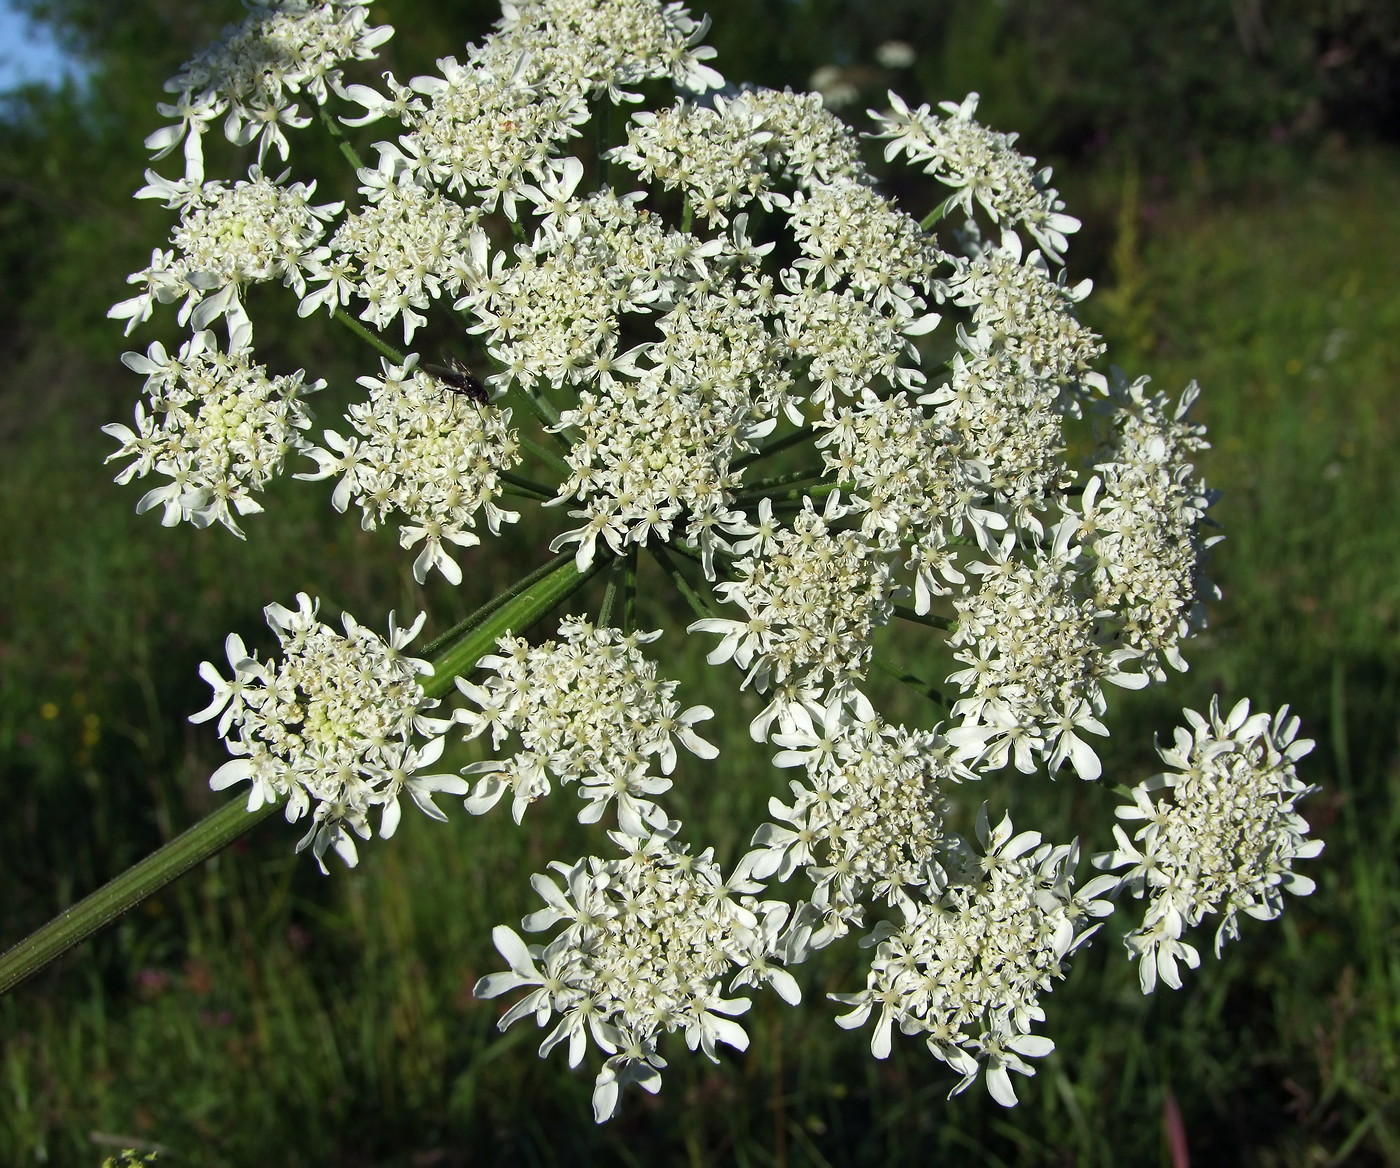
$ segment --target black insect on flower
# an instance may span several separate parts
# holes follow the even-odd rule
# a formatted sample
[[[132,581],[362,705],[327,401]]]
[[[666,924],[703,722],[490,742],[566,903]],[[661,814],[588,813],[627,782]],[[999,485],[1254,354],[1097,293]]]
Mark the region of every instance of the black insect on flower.
[[[463,394],[476,403],[483,405],[487,404],[489,399],[488,392],[483,384],[465,364],[451,354],[444,354],[445,365],[425,363],[423,369],[442,382],[453,392]]]

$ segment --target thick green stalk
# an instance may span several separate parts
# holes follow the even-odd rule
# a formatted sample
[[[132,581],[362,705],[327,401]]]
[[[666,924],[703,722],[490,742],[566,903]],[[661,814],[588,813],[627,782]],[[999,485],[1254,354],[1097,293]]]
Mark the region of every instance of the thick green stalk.
[[[599,556],[583,574],[579,572],[573,558],[560,556],[551,571],[528,584],[523,581],[511,590],[510,600],[484,615],[482,620],[436,651],[432,660],[435,673],[421,683],[428,697],[441,697],[452,689],[454,679],[471,671],[481,657],[490,652],[498,638],[507,633],[522,634],[586,582],[609,557]]]
[[[249,814],[242,798],[226,804],[107,883],[0,956],[0,995],[3,995],[185,873],[211,857],[277,810],[280,804],[269,804]],[[478,611],[475,623],[441,639],[433,656],[434,674],[421,682],[426,695],[439,698],[451,690],[455,676],[469,672],[505,632],[523,633],[581,586],[600,566],[601,558],[588,570],[580,574],[572,556],[561,556],[510,589],[504,601],[498,600]]]
[[[192,868],[205,861],[278,809],[280,804],[269,804],[249,814],[243,797],[225,805],[110,881],[0,956],[0,995],[3,995]]]

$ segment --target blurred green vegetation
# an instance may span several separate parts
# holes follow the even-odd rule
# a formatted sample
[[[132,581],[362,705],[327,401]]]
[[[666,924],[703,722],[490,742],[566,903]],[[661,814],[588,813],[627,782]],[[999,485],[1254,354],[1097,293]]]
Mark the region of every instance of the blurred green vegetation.
[[[851,4],[815,0],[709,4],[725,75],[794,86],[834,63],[872,105],[888,83],[915,101],[984,93],[982,113],[1048,162],[1086,226],[1069,259],[1100,286],[1084,307],[1120,365],[1174,390],[1197,378],[1215,446],[1201,461],[1226,535],[1212,566],[1225,594],[1184,678],[1118,702],[1108,774],[1129,783],[1154,767],[1151,740],[1214,691],[1269,707],[1290,701],[1319,745],[1304,772],[1324,788],[1303,809],[1329,849],[1308,867],[1320,887],[1172,991],[1145,998],[1111,938],[1086,954],[1046,1005],[1057,1048],[1008,1113],[976,1090],[948,1103],[950,1077],[915,1044],[875,1063],[863,1034],[838,1031],[820,1011],[823,993],[855,984],[856,954],[804,972],[805,1011],[756,1000],[750,1051],[715,1068],[678,1050],[660,1098],[630,1097],[621,1117],[599,1130],[588,1117],[589,1076],[535,1057],[530,1027],[496,1034],[497,1005],[470,997],[475,978],[499,966],[488,933],[531,908],[528,875],[587,846],[565,807],[535,809],[518,832],[457,812],[446,826],[410,817],[393,841],[366,847],[360,870],[324,878],[291,851],[294,833],[276,818],[0,1005],[0,1163],[96,1165],[118,1148],[159,1149],[158,1163],[240,1165],[694,1164],[813,1165],[1168,1163],[1165,1116],[1178,1106],[1195,1164],[1400,1163],[1400,974],[1396,969],[1400,824],[1400,494],[1395,455],[1400,396],[1400,160],[1394,152],[1396,9],[1381,0],[1179,0],[1145,9],[1104,0]],[[126,343],[103,315],[166,229],[160,209],[134,201],[162,80],[239,8],[233,4],[35,2],[92,66],[84,87],[12,95],[0,131],[0,328],[0,779],[10,805],[0,825],[0,929],[14,941],[216,804],[205,780],[220,760],[217,740],[184,720],[207,700],[195,670],[233,629],[263,650],[261,605],[306,589],[370,622],[426,607],[438,631],[526,569],[488,545],[460,589],[414,587],[396,543],[334,518],[323,485],[283,484],[241,543],[221,531],[168,530],[132,512],[140,489],[113,486],[101,422],[128,417],[137,383],[115,360]],[[730,720],[725,769],[753,781],[707,784],[701,767],[677,774],[676,807],[692,837],[733,858],[776,785],[763,753]],[[387,66],[412,74],[486,25],[491,5],[380,0],[375,11],[400,27]],[[1103,791],[1015,779],[988,792],[1053,839],[1104,826]],[[282,326],[265,311],[258,324],[275,368],[309,367],[341,393],[366,360],[346,333]],[[688,701],[734,704],[695,651],[676,669]],[[897,37],[919,50],[914,65],[890,75],[874,65],[876,46]],[[173,321],[140,331],[141,348]]]

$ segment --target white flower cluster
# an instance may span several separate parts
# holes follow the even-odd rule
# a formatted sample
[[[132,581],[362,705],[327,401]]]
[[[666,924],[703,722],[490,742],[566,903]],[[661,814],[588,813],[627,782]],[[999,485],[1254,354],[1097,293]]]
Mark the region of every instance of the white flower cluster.
[[[405,344],[411,343],[414,332],[428,320],[423,314],[438,297],[457,293],[470,271],[471,250],[485,241],[480,232],[471,230],[478,215],[432,189],[405,182],[389,156],[382,156],[379,169],[362,168],[360,193],[368,200],[364,207],[347,215],[326,245],[314,248],[301,260],[306,282],[317,287],[302,297],[298,314],[308,316],[323,306],[331,311],[362,301],[359,318],[378,329],[385,329],[401,318]]]
[[[716,56],[715,49],[699,44],[709,26],[708,20],[695,21],[681,2],[658,3],[653,0],[505,0],[497,29],[503,48],[530,56],[527,65],[540,79],[539,84],[547,89],[572,90],[590,98],[606,94],[611,101],[638,99],[624,88],[649,79],[667,78],[679,89],[700,94],[724,86],[724,78],[704,62]]]
[[[794,181],[799,188],[809,190],[843,181],[865,182],[869,179],[847,127],[823,108],[819,95],[768,90],[746,90],[731,98],[716,94],[710,107],[679,99],[673,108],[655,112],[639,111],[628,121],[628,145],[612,149],[608,157],[629,167],[645,182],[659,181],[666,190],[681,188],[692,211],[715,226],[727,226],[732,210],[755,202],[766,211],[788,204],[785,195],[775,190],[776,180]]]
[[[909,402],[903,392],[882,400],[865,393],[857,408],[830,412],[815,428],[826,431],[816,441],[827,467],[850,492],[851,513],[861,515],[861,536],[888,555],[905,552],[904,567],[914,573],[915,614],[930,614],[934,600],[967,581],[960,568],[957,543],[965,543],[965,530],[988,553],[997,549],[997,535],[1008,527],[1006,517],[990,507],[987,464],[967,454],[946,427]]]
[[[848,287],[877,308],[889,308],[899,316],[912,315],[926,307],[918,290],[931,289],[941,297],[944,288],[935,278],[936,267],[945,257],[915,220],[869,186],[847,181],[794,194],[789,209],[789,226],[802,254],[793,265],[811,285],[824,288]]]
[[[302,434],[312,423],[300,398],[325,387],[324,381],[307,384],[302,372],[269,378],[265,366],[252,364],[247,335],[236,331],[232,349],[221,351],[212,332],[199,331],[172,358],[158,341],[143,354],[127,352],[122,363],[144,377],[148,403],[137,402],[134,429],[114,422],[102,429],[123,445],[106,460],[133,459],[116,477],[119,484],[155,472],[172,480],[147,492],[136,506],[139,513],[161,505],[165,527],[185,521],[202,528],[217,521],[242,538],[235,515],[257,514],[262,508],[253,495],[282,469],[287,453],[309,446]]]
[[[226,315],[232,328],[252,331],[241,298],[247,284],[278,279],[301,295],[305,290],[304,266],[324,233],[324,223],[342,210],[343,203],[312,204],[316,184],[289,184],[267,178],[254,168],[248,181],[238,181],[230,187],[219,181],[171,183],[148,171],[148,184],[136,197],[165,198],[167,207],[181,211],[181,222],[171,235],[172,250],[153,252],[149,267],[128,277],[128,283],[144,287],[138,295],[116,304],[107,315],[127,321],[126,334],[151,317],[154,305],[182,300],[178,320],[202,330]]]
[[[1293,871],[1293,862],[1321,854],[1323,841],[1307,839],[1308,825],[1295,810],[1298,800],[1315,789],[1297,777],[1296,764],[1315,744],[1297,736],[1299,722],[1284,706],[1275,714],[1251,713],[1249,701],[1242,700],[1223,716],[1214,697],[1207,717],[1186,709],[1187,727],[1177,727],[1171,747],[1158,747],[1162,759],[1172,770],[1155,775],[1132,789],[1132,805],[1118,807],[1118,818],[1143,824],[1130,839],[1122,827],[1114,827],[1117,849],[1094,857],[1095,866],[1107,869],[1128,868],[1115,885],[1148,902],[1143,924],[1126,937],[1129,952],[1138,959],[1142,991],[1150,994],[1159,978],[1172,989],[1182,985],[1178,961],[1196,969],[1200,953],[1182,937],[1210,914],[1222,918],[1214,938],[1217,956],[1226,940],[1238,938],[1238,914],[1269,921],[1283,912],[1283,891],[1305,896],[1314,890],[1314,881]]]
[[[438,792],[465,794],[469,785],[457,775],[417,774],[439,759],[451,720],[428,715],[437,702],[426,698],[417,676],[432,673],[432,665],[402,653],[426,620],[422,613],[408,629],[397,628],[392,613],[387,641],[343,615],[344,636],[317,620],[318,603],[300,592],[296,611],[274,602],[263,610],[283,649],[280,661],[260,661],[234,633],[225,642],[231,677],[226,681],[208,661],[199,671],[214,690],[213,701],[190,719],[198,723],[219,716],[218,730],[234,758],[216,770],[209,783],[217,791],[247,780],[251,785],[247,809],[285,800],[287,822],[295,822],[312,811],[312,824],[296,850],[310,848],[324,873],[324,853],[331,848],[350,867],[359,860],[353,836],[370,839],[369,812],[380,806],[380,837],[392,836],[400,819],[399,797],[405,794],[432,819],[446,818],[431,799]],[[414,738],[427,736],[426,744],[414,745]]]
[[[1092,554],[1095,603],[1118,614],[1125,644],[1141,653],[1157,680],[1164,680],[1163,661],[1179,671],[1188,668],[1178,645],[1205,622],[1204,600],[1219,597],[1217,588],[1201,574],[1203,553],[1224,536],[1201,537],[1206,510],[1215,497],[1194,475],[1187,456],[1206,447],[1203,427],[1185,421],[1199,390],[1192,382],[1173,409],[1161,393],[1148,394],[1146,378],[1129,384],[1115,383],[1110,393],[1104,448],[1081,500],[1082,529]]]
[[[656,364],[614,396],[581,392],[579,407],[562,413],[559,428],[578,434],[567,460],[573,473],[560,485],[559,503],[576,496],[585,505],[568,513],[586,523],[555,538],[551,551],[576,543],[580,568],[593,560],[600,535],[615,554],[623,554],[628,546],[646,546],[653,536],[664,542],[683,521],[686,538],[701,548],[711,577],[713,552],[732,546],[723,536],[746,530],[742,515],[732,510],[732,497],[742,478],[733,465],[776,425],[756,387],[775,393],[785,384],[775,358],[776,347],[751,294],[741,290],[736,297],[692,296],[657,322],[663,337],[648,355]],[[716,329],[723,327],[727,345],[715,347]]]
[[[1105,380],[1089,366],[1104,350],[1097,337],[1074,319],[1071,307],[1090,292],[1090,280],[1066,288],[1062,273],[1053,279],[1040,252],[1024,255],[1018,235],[1007,231],[996,246],[985,246],[972,223],[963,240],[970,253],[947,283],[952,302],[972,309],[973,332],[958,329],[958,351],[947,383],[918,399],[953,433],[963,456],[986,463],[994,496],[1020,526],[1037,533],[1041,527],[1037,516],[1069,479],[1062,457],[1062,415],[1079,416],[1084,389],[1103,390]]]
[[[743,864],[754,877],[787,880],[800,869],[812,883],[813,893],[795,912],[785,951],[791,959],[827,945],[864,921],[862,903],[869,896],[896,905],[918,887],[933,882],[944,841],[945,786],[971,775],[951,760],[952,751],[939,734],[888,726],[865,703],[860,721],[847,709],[822,709],[797,730],[772,736],[781,748],[773,763],[778,767],[804,767],[807,781],[790,781],[791,805],[772,797],[768,811],[778,822],[765,823],[754,836],[754,848]]]
[[[822,512],[816,512],[809,497],[789,528],[770,524],[753,530],[752,550],[731,565],[735,579],[716,585],[717,594],[743,610],[746,619],[704,618],[689,625],[688,631],[722,634],[722,639],[706,658],[713,665],[733,659],[759,693],[774,691],[773,701],[754,723],[754,738],[761,741],[774,720],[785,733],[800,723],[802,709],[818,703],[858,701],[855,683],[864,676],[872,655],[872,630],[889,622],[899,588],[892,580],[890,563],[855,533],[840,530],[837,523],[849,510],[832,491]]]
[[[837,399],[855,398],[864,404],[879,405],[877,396],[866,404],[864,394],[874,386],[910,389],[923,385],[925,376],[917,367],[919,356],[915,338],[931,331],[939,323],[937,313],[919,316],[882,313],[852,290],[833,291],[802,285],[795,270],[783,272],[787,292],[777,295],[777,305],[782,314],[782,335],[789,359],[799,364],[812,389],[808,399],[824,411],[819,425],[832,425]]]
[[[1052,546],[1035,551],[1026,562],[1011,556],[1011,536],[993,561],[972,563],[968,570],[980,579],[980,587],[954,598],[959,621],[949,641],[954,657],[967,666],[949,677],[966,694],[953,705],[953,714],[964,721],[948,737],[977,756],[982,766],[997,770],[1013,761],[1018,770],[1030,774],[1042,760],[1054,771],[1069,761],[1082,779],[1098,779],[1102,769],[1096,753],[1079,733],[1108,734],[1099,718],[1107,708],[1102,682],[1133,689],[1147,685],[1148,677],[1126,668],[1138,659],[1137,650],[1113,644],[1107,613],[1096,609],[1082,586],[1082,559],[1068,543],[1074,524],[1068,519],[1057,526]]]
[[[531,880],[547,907],[524,918],[526,931],[541,931],[563,922],[565,927],[546,945],[526,945],[513,930],[499,925],[492,935],[510,970],[483,977],[474,990],[478,997],[492,997],[519,988],[534,987],[499,1020],[501,1030],[532,1013],[541,1028],[558,1019],[540,1047],[542,1057],[567,1038],[570,1066],[579,1065],[589,1041],[609,1056],[594,1082],[593,1109],[599,1123],[611,1118],[619,1110],[621,1089],[630,1082],[657,1093],[665,1063],[657,1044],[664,1034],[683,1031],[687,1045],[717,1062],[717,1043],[746,1050],[749,1037],[734,1018],[750,1009],[749,998],[728,996],[741,986],[769,985],[792,1005],[801,997],[795,979],[775,962],[776,939],[789,910],[779,901],[759,901],[752,893],[762,888],[736,873],[727,884],[710,851],[692,857],[672,839],[679,824],[672,823],[644,838],[610,833],[624,855],[608,860],[590,857],[571,866],[554,863],[565,887],[541,874]]]
[[[500,475],[520,462],[510,411],[480,404],[418,367],[413,355],[403,367],[385,362],[381,377],[362,377],[358,382],[370,391],[368,401],[350,408],[348,416],[360,438],[344,438],[332,431],[324,432],[328,449],[308,444],[303,451],[319,464],[319,470],[294,476],[308,481],[340,475],[332,497],[333,506],[343,513],[352,502],[362,510],[362,527],[372,531],[393,514],[403,516],[399,543],[406,548],[424,544],[413,565],[414,578],[421,583],[435,567],[453,584],[461,583],[461,568],[445,546],[469,547],[481,542],[472,530],[481,512],[491,533],[499,535],[501,524],[517,521],[518,513],[497,506],[502,487]]]
[[[252,12],[240,25],[227,27],[221,37],[165,83],[165,91],[178,95],[175,102],[158,106],[161,115],[179,120],[147,137],[145,144],[160,159],[184,141],[186,178],[197,185],[203,178],[202,136],[217,118],[223,117],[226,137],[237,146],[257,142],[259,165],[274,147],[285,161],[289,147],[282,127],[301,128],[310,122],[295,96],[304,92],[321,106],[340,82],[340,65],[346,61],[371,59],[394,32],[390,26],[368,27],[368,0],[244,0]]]
[[[933,114],[927,104],[911,111],[899,96],[890,92],[891,113],[870,113],[880,129],[872,137],[888,139],[884,152],[887,162],[903,153],[940,182],[956,189],[949,205],[958,205],[970,216],[976,199],[996,224],[1022,222],[1052,259],[1061,260],[1068,243],[1066,236],[1079,230],[1080,221],[1063,213],[1063,201],[1049,184],[1051,169],[1034,170],[1034,161],[1015,150],[1016,135],[994,131],[974,120],[980,95],[971,92],[961,103],[945,102],[939,104],[946,117]]]
[[[1098,778],[1109,686],[1140,687],[1185,667],[1182,645],[1202,624],[1207,493],[1190,461],[1205,444],[1188,406],[1095,370],[1104,345],[1074,314],[1091,287],[1062,271],[1072,220],[1044,170],[974,118],[978,98],[913,110],[894,96],[870,137],[953,192],[922,222],[887,197],[862,159],[860,139],[810,94],[724,87],[686,7],[661,0],[513,0],[490,35],[409,82],[346,83],[341,64],[371,58],[392,30],[368,27],[365,3],[253,0],[254,14],[172,81],[174,124],[149,139],[158,157],[185,143],[185,177],[147,181],[180,221],[111,315],[133,328],[170,303],[195,334],[172,359],[159,344],[125,362],[148,380],[134,428],[112,424],[124,481],[153,472],[172,480],[141,500],[173,522],[235,524],[289,453],[305,453],[367,529],[395,522],[417,577],[465,578],[459,552],[516,520],[505,495],[537,502],[561,563],[488,609],[481,683],[458,676],[467,736],[519,748],[451,775],[418,775],[438,759],[448,721],[431,717],[402,630],[381,641],[346,617],[344,638],[317,623],[313,604],[266,610],[285,651],[281,664],[260,661],[230,637],[231,682],[204,668],[234,760],[214,776],[315,820],[301,846],[353,859],[375,805],[392,833],[402,791],[435,816],[434,792],[462,793],[474,814],[510,797],[515,820],[557,784],[576,784],[588,824],[615,810],[620,859],[589,858],[535,881],[548,906],[525,929],[564,928],[545,946],[496,930],[511,971],[482,980],[483,995],[530,987],[504,1021],[533,1014],[577,1064],[589,1040],[608,1056],[594,1094],[599,1118],[614,1114],[623,1083],[659,1086],[659,1036],[680,1029],[694,1050],[744,1042],[732,986],[768,984],[795,1001],[791,964],[860,929],[874,964],[843,1025],[876,1016],[875,1054],[887,1053],[894,1023],[1010,1105],[1010,1077],[1051,1046],[1030,1028],[1108,887],[1149,897],[1148,922],[1131,938],[1147,987],[1196,955],[1180,936],[1205,913],[1275,915],[1294,860],[1316,854],[1296,816],[1296,722],[1214,711],[1162,757],[1183,772],[1140,787],[1133,807],[1148,826],[1103,861],[1132,871],[1072,888],[1077,850],[982,821],[979,857],[949,827],[955,785],[1010,766]],[[632,623],[646,551],[700,615],[689,626],[767,702],[748,730],[799,771],[726,884],[709,852],[689,856],[661,804],[682,747],[705,760],[717,753],[694,729],[712,710],[682,706]],[[271,379],[252,359],[248,286],[273,280],[293,289],[303,318],[325,311],[368,340],[383,360],[342,428],[311,444],[303,374]],[[314,203],[315,187],[263,169],[306,117],[299,95],[350,106],[343,126],[388,125],[367,166],[344,137],[359,183],[352,205]],[[874,651],[877,636],[954,690],[934,731],[887,724],[865,692],[871,666],[933,689]],[[563,586],[612,561],[604,624],[622,596],[620,628],[571,616],[540,646],[524,638]],[[232,142],[259,147],[247,181],[205,181],[200,137],[219,115]],[[480,375],[423,366],[376,331],[458,335]],[[612,123],[659,80],[682,92]],[[1081,472],[1065,452],[1088,447],[1089,414],[1100,444]],[[782,905],[762,899],[768,879],[800,883]],[[933,234],[952,207],[968,217],[961,230]],[[565,153],[591,120],[587,151]]]
[[[655,306],[679,298],[683,287],[701,277],[721,247],[715,241],[701,248],[693,236],[668,230],[658,218],[638,208],[636,195],[620,198],[608,191],[585,199],[571,198],[583,171],[576,159],[567,159],[541,188],[530,188],[524,193],[546,216],[532,243],[515,248],[515,263],[507,268],[505,254],[491,256],[483,238],[474,249],[470,284],[455,306],[476,319],[470,330],[480,336],[494,362],[503,370],[498,383],[517,381],[528,387],[610,386],[625,375],[638,376],[637,352],[620,353],[618,344],[627,314],[646,314]]]
[[[514,732],[522,748],[509,758],[473,763],[463,773],[480,775],[466,807],[474,814],[486,813],[509,791],[515,820],[520,823],[527,806],[551,792],[551,776],[562,782],[576,782],[587,804],[578,816],[581,822],[598,822],[610,803],[616,802],[619,827],[628,836],[644,836],[666,824],[667,816],[650,797],[668,791],[677,759],[676,742],[701,758],[714,758],[717,750],[694,731],[694,724],[714,716],[710,707],[696,706],[683,710],[673,698],[678,683],[657,678],[656,666],[638,648],[658,638],[661,632],[624,634],[613,628],[597,629],[582,619],[566,618],[559,625],[560,640],[532,647],[523,638],[501,638],[497,653],[483,657],[477,665],[494,673],[481,687],[459,677],[457,686],[479,711],[458,710],[470,740],[489,730],[496,749]]]
[[[829,996],[853,1009],[836,1021],[850,1029],[875,1019],[870,1049],[877,1058],[888,1057],[894,1025],[907,1035],[923,1035],[930,1052],[963,1077],[951,1093],[963,1091],[983,1072],[990,1095],[1006,1107],[1018,1101],[1008,1073],[1034,1074],[1026,1059],[1049,1054],[1054,1042],[1031,1032],[1032,1025],[1045,1019],[1040,999],[1067,970],[1066,959],[1098,929],[1087,918],[1108,915],[1112,904],[1096,898],[1114,881],[1100,876],[1076,893],[1072,885],[1078,845],[1042,845],[1040,832],[1014,833],[1009,816],[989,830],[985,804],[979,815],[980,856],[968,848],[948,852],[947,866],[925,892],[900,900],[901,921],[880,923],[864,943],[875,948],[866,990]]]

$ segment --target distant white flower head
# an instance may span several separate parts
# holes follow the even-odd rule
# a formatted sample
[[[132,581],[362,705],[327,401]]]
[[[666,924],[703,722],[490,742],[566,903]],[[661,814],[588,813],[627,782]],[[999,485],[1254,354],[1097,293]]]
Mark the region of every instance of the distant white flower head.
[[[282,127],[301,128],[310,123],[297,98],[303,93],[322,106],[341,78],[340,66],[347,61],[372,59],[394,32],[390,26],[369,27],[368,0],[244,0],[252,12],[239,24],[226,27],[222,36],[165,83],[165,91],[177,95],[175,102],[158,106],[162,115],[179,120],[147,137],[146,145],[158,160],[184,141],[187,179],[198,183],[203,177],[202,136],[216,118],[223,117],[226,138],[237,146],[257,142],[259,165],[272,148],[285,160],[289,149]]]
[[[890,161],[902,154],[957,192],[953,200],[970,216],[975,199],[995,222],[1022,223],[1051,258],[1060,261],[1068,243],[1066,236],[1080,229],[1080,221],[1063,213],[1063,201],[1049,184],[1051,169],[1034,170],[1035,160],[1022,155],[1013,148],[1018,135],[993,131],[974,120],[980,95],[971,92],[962,103],[940,102],[944,117],[932,113],[926,104],[912,111],[895,93],[889,93],[890,113],[869,112],[879,129],[872,137],[886,139],[885,158]]]

